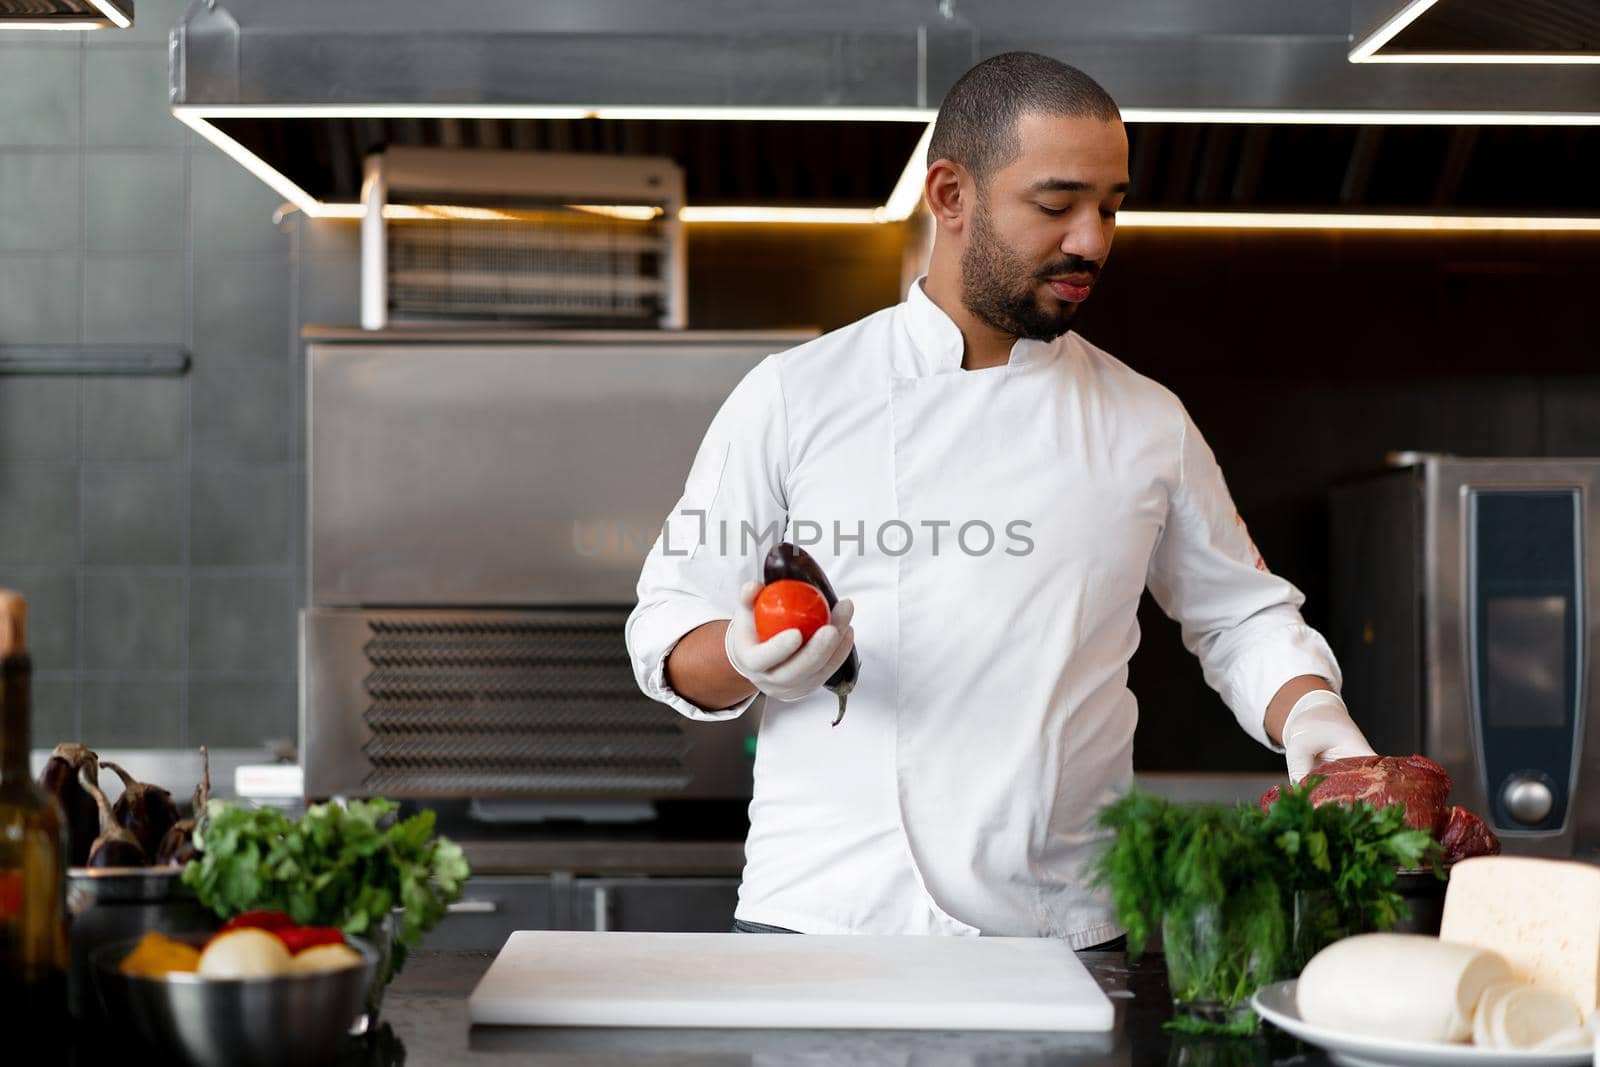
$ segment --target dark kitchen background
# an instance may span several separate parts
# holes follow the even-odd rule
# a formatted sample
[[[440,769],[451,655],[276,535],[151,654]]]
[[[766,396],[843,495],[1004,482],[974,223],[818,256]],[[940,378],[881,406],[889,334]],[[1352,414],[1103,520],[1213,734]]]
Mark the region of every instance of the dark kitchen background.
[[[0,122],[0,346],[150,342],[183,345],[193,360],[186,374],[0,376],[0,583],[28,595],[35,623],[34,744],[81,737],[107,747],[254,747],[296,735],[296,614],[304,606],[303,325],[357,320],[359,275],[356,223],[274,216],[283,199],[170,115],[166,33],[185,6],[178,0],[140,0],[135,30],[89,35],[7,33],[0,45],[9,94]],[[1306,591],[1308,621],[1322,624],[1329,597],[1328,486],[1380,466],[1391,448],[1495,456],[1600,455],[1600,234],[1122,230],[1103,282],[1080,319],[1084,336],[1178,392],[1211,442],[1268,564]],[[1132,208],[1308,205],[1333,208],[1594,213],[1595,128],[1421,129],[1135,127]],[[913,225],[689,225],[689,326],[708,329],[835,328],[899,299]],[[1176,627],[1147,603],[1131,682],[1143,708],[1135,762],[1142,770],[1278,770],[1282,761],[1244,739],[1179,642]],[[732,141],[717,158],[758,185],[772,157],[759,138]]]

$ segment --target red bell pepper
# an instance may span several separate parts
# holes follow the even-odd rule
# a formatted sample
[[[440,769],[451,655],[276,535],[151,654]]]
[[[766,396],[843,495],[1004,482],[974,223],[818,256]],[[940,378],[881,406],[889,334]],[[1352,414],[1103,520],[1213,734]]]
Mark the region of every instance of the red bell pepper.
[[[321,944],[344,944],[344,936],[338,928],[322,926],[305,926],[276,929],[271,932],[281,940],[291,955],[297,954],[305,949]]]
[[[243,912],[227,921],[218,932],[224,932],[241,928],[257,928],[269,931],[276,931],[296,926],[294,920],[285,912],[273,910],[255,910]]]

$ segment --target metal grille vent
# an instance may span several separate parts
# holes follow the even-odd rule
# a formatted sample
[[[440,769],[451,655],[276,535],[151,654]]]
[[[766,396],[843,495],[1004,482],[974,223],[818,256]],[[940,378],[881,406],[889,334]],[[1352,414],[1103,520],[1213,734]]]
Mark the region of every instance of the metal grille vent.
[[[419,796],[447,794],[478,796],[668,795],[685,790],[692,778],[684,762],[690,744],[677,715],[641,695],[634,681],[623,638],[625,611],[569,612],[547,611],[516,619],[483,620],[460,616],[420,619],[374,617],[363,653],[369,668],[363,686],[371,702],[363,717],[371,735],[363,750],[371,767],[363,785],[376,794]]]
[[[580,212],[519,212],[497,221],[405,221],[388,226],[389,307],[396,319],[445,318],[537,319],[564,323],[654,326],[664,313],[667,299],[667,242],[660,222],[620,219]]]

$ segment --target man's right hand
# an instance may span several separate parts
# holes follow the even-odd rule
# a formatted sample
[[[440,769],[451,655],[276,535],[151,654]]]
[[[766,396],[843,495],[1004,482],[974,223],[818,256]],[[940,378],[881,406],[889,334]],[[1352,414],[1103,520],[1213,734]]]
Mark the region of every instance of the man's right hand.
[[[786,629],[762,643],[756,633],[753,610],[756,599],[762,587],[760,583],[748,582],[740,589],[738,610],[726,629],[725,650],[731,667],[764,694],[781,701],[795,701],[814,693],[843,663],[854,646],[853,605],[849,599],[840,600],[833,608],[829,623],[816,631],[808,641],[802,641],[799,629]]]

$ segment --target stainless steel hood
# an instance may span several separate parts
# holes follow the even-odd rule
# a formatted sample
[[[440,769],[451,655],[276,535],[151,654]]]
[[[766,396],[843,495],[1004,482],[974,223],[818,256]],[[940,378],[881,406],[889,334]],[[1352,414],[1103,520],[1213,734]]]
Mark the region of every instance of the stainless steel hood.
[[[304,209],[355,204],[365,154],[388,144],[669,154],[686,170],[688,205],[793,205],[868,208],[885,204],[943,93],[975,60],[1019,47],[1052,54],[1088,70],[1115,95],[1135,129],[1135,170],[1150,171],[1162,151],[1189,160],[1190,182],[1136,178],[1132,198],[1142,207],[1284,208],[1596,213],[1595,193],[1575,179],[1567,192],[1499,180],[1531,159],[1556,158],[1556,173],[1593,174],[1600,112],[1600,66],[1456,67],[1352,64],[1352,8],[1277,0],[883,0],[869,4],[823,0],[804,5],[700,0],[433,3],[414,0],[195,0],[173,33],[172,96],[175,112]],[[1440,128],[1470,126],[1464,139]]]

